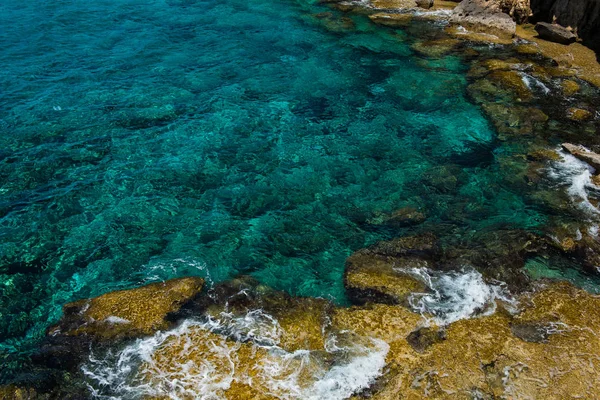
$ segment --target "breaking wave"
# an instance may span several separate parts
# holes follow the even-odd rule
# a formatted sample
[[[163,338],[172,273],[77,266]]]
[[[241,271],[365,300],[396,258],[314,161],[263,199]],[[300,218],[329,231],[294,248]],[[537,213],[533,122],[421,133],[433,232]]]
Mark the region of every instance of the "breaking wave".
[[[600,212],[590,201],[590,196],[591,191],[600,190],[592,181],[593,167],[571,155],[561,150],[557,151],[562,159],[553,163],[549,170],[549,176],[560,184],[566,186],[567,193],[578,206],[589,215],[593,215],[597,216]]]
[[[492,315],[496,310],[497,306],[496,301],[502,301],[510,312],[516,309],[516,301],[507,289],[504,283],[500,282],[487,283],[479,272],[472,268],[465,268],[459,271],[435,271],[425,268],[409,268],[401,271],[407,273],[425,283],[431,292],[426,293],[414,293],[408,298],[411,307],[425,317],[427,323],[433,323],[437,325],[446,325],[459,320],[484,315]]]

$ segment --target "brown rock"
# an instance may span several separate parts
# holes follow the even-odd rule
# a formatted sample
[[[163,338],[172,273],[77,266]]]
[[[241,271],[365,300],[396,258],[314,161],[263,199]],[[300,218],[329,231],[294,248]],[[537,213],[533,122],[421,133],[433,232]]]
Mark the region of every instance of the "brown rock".
[[[416,8],[417,4],[415,0],[370,0],[371,6],[376,9],[389,10],[396,10],[396,11],[404,9],[411,9]]]
[[[580,85],[576,82],[572,80],[566,80],[561,83],[561,86],[564,94],[567,96],[572,96],[577,93],[578,93],[580,89]]]
[[[152,334],[156,331],[168,328],[170,324],[166,319],[167,315],[177,311],[184,304],[199,294],[205,281],[200,278],[190,277],[149,284],[139,288],[108,293],[95,298],[76,301],[65,305],[63,309],[64,315],[57,325],[49,329],[49,335],[90,335],[99,340],[108,340],[120,337],[134,337]]]
[[[369,15],[369,19],[375,23],[380,25],[392,27],[404,27],[408,26],[411,22],[413,18],[412,14],[406,13],[377,13]]]
[[[433,58],[439,58],[451,52],[460,42],[455,39],[447,38],[445,39],[441,39],[421,42],[419,41],[414,43],[411,47],[414,51],[423,56]]]
[[[400,268],[428,267],[427,261],[416,257],[404,257],[400,258],[370,254],[365,251],[358,251],[349,257],[346,262],[346,268],[344,276],[344,283],[348,296],[356,303],[376,302],[390,304],[407,304],[407,300],[411,293],[421,293],[428,290],[424,283],[399,270]]]
[[[556,23],[566,27],[572,27],[583,40],[585,44],[596,51],[600,51],[600,3],[596,0],[531,0],[531,7],[538,21],[555,21]]]
[[[578,108],[570,108],[567,110],[567,114],[568,118],[574,121],[585,121],[590,119],[594,116],[593,115],[590,111]]]
[[[20,387],[13,385],[5,385],[0,387],[0,399],[5,400],[45,400],[50,397],[46,395],[41,395],[37,393],[34,389],[30,388],[26,388]]]

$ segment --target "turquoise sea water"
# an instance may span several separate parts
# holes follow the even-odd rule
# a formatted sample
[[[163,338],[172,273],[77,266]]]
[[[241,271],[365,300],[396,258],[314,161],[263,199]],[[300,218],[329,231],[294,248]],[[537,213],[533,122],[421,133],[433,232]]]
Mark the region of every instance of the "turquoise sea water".
[[[229,0],[95,1],[71,0],[51,1],[0,2],[0,306],[0,355],[22,351],[44,334],[44,329],[59,317],[64,302],[177,276],[201,275],[216,283],[244,272],[293,295],[329,297],[341,305],[345,303],[342,277],[345,258],[355,250],[381,240],[420,229],[433,229],[445,236],[501,227],[536,229],[548,220],[543,208],[527,202],[519,185],[514,186],[497,159],[519,151],[520,144],[501,142],[478,106],[466,100],[468,64],[456,54],[435,60],[417,56],[410,48],[416,34],[432,35],[438,28],[424,24],[420,33],[377,27],[364,16],[344,16],[320,5],[298,0]],[[421,227],[403,227],[382,223],[387,213],[413,206],[427,217]]]

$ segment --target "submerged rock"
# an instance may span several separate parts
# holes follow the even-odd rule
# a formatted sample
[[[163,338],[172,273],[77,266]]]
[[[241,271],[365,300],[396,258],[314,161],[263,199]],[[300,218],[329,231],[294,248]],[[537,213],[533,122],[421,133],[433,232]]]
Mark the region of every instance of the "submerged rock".
[[[589,120],[593,118],[593,114],[589,111],[584,109],[578,108],[569,108],[567,111],[567,117],[570,119],[574,121],[579,121],[577,122]]]
[[[563,91],[563,93],[567,96],[572,96],[579,92],[580,90],[580,85],[576,82],[572,80],[566,80],[561,83],[561,87]]]
[[[542,22],[538,22],[535,26],[535,29],[538,33],[540,37],[545,40],[562,44],[568,44],[573,43],[577,40],[577,36],[567,29],[559,25]]]
[[[516,94],[517,98],[523,101],[527,101],[531,100],[533,96],[531,90],[524,81],[522,75],[517,71],[509,70],[511,71],[497,70],[492,72],[488,75],[488,79],[499,84],[502,87],[512,91]]]
[[[406,27],[410,24],[413,19],[413,15],[408,13],[377,13],[369,15],[369,19],[375,23],[380,25],[392,27],[396,28],[399,27]]]
[[[455,39],[448,38],[444,39],[440,39],[414,43],[411,48],[416,52],[421,55],[426,57],[435,58],[439,58],[451,52],[460,42]]]
[[[425,214],[413,207],[404,207],[392,213],[386,221],[387,224],[400,227],[422,224],[426,219]]]
[[[190,301],[200,293],[204,284],[204,279],[191,277],[170,280],[165,282],[154,283],[135,289],[112,292],[90,299],[86,299],[67,304],[63,308],[64,315],[57,325],[49,329],[50,336],[64,335],[68,336],[81,335],[90,336],[97,340],[108,340],[125,337],[134,337],[153,334],[154,332],[168,328],[170,324],[167,318],[168,314],[178,311],[183,304]]]

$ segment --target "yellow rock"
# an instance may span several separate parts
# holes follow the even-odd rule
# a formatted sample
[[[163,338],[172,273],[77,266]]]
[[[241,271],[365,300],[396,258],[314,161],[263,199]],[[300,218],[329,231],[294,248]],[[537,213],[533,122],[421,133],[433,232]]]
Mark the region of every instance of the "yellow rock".
[[[40,400],[47,399],[49,396],[42,395],[38,395],[34,389],[28,388],[24,388],[18,387],[14,385],[7,385],[3,386],[0,386],[0,399],[5,400]]]
[[[561,86],[564,94],[567,96],[571,96],[579,92],[580,88],[580,85],[576,82],[572,80],[566,80],[561,83]]]
[[[202,278],[190,277],[149,284],[139,288],[108,293],[95,298],[82,300],[67,304],[63,307],[64,313],[63,319],[55,326],[50,329],[50,334],[61,334],[72,335],[89,334],[101,339],[109,339],[122,336],[131,337],[151,334],[158,330],[166,329],[169,325],[165,318],[169,313],[177,311],[183,304],[196,296],[202,289],[204,282]]]
[[[413,0],[369,0],[373,8],[380,9],[408,9],[416,7],[416,2]]]
[[[413,18],[412,14],[404,13],[382,13],[369,14],[369,19],[375,23],[380,25],[392,27],[407,27],[411,22]]]
[[[403,398],[468,399],[477,394],[482,398],[493,396],[497,398],[538,399],[589,398],[589,393],[596,393],[600,387],[600,377],[597,373],[600,363],[600,339],[597,335],[600,330],[600,298],[563,283],[551,285],[527,298],[522,298],[524,311],[513,320],[509,315],[498,313],[492,316],[454,322],[446,330],[446,340],[431,346],[429,351],[419,356],[408,357],[409,351],[406,345],[397,346],[390,355],[391,376],[383,389],[376,393],[373,399],[397,399],[398,393],[402,393]],[[511,325],[516,324],[532,324],[546,330],[547,343],[528,342],[517,337],[511,332]]]
[[[367,254],[359,251],[348,258],[346,264],[345,285],[348,290],[362,291],[366,297],[370,294],[388,297],[392,303],[401,303],[405,302],[409,295],[416,292],[424,292],[426,289],[425,285],[421,282],[404,273],[398,272],[395,268],[408,267],[420,267],[427,266],[427,262],[417,258],[402,258],[398,259],[394,258]],[[360,292],[356,295],[360,298]]]
[[[567,110],[567,114],[568,118],[574,121],[585,121],[591,119],[593,115],[592,114],[591,112],[583,109],[575,108],[570,108]]]
[[[600,87],[600,64],[594,51],[586,47],[579,43],[574,43],[568,46],[539,39],[534,29],[533,25],[517,25],[517,35],[520,37],[535,43],[535,45],[528,44],[517,46],[517,52],[525,46],[536,49],[543,54],[557,62],[560,66],[565,67],[573,68],[578,78],[585,80],[594,85]]]
[[[456,39],[446,38],[447,39],[442,39],[419,42],[414,43],[411,48],[419,54],[426,57],[439,58],[451,52],[460,42]]]
[[[456,25],[449,25],[445,28],[445,32],[456,39],[478,43],[493,44],[498,44],[507,45],[512,44],[512,38],[506,37],[501,37],[485,32],[467,31],[460,27]]]
[[[523,80],[521,75],[516,71],[506,71],[498,70],[491,73],[490,72],[489,79],[497,83],[504,88],[508,89],[515,93],[518,98],[523,101],[527,101],[531,100],[532,96],[531,90],[527,86]]]
[[[561,159],[559,154],[555,150],[545,148],[541,149],[537,149],[528,153],[527,157],[534,161],[546,161],[548,160],[553,161],[557,161]]]

